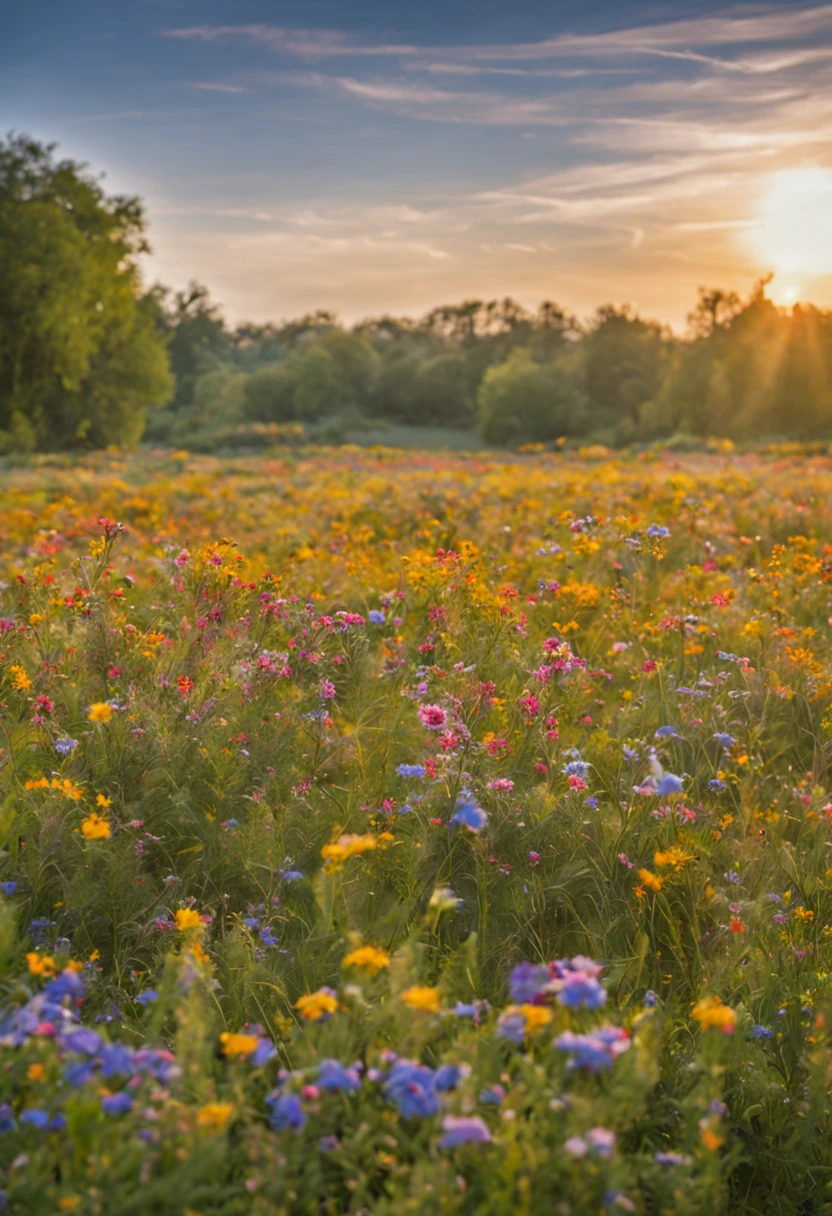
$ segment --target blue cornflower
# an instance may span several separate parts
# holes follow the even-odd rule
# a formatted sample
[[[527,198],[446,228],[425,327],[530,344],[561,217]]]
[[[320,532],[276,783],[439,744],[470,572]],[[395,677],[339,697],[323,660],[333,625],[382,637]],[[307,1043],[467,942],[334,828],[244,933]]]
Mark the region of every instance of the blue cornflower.
[[[419,764],[414,764],[400,763],[396,771],[398,775],[404,779],[424,779],[426,774],[426,770],[424,766]]]
[[[660,779],[656,788],[656,794],[661,797],[678,793],[682,788],[683,783],[681,778],[671,773],[665,773]]]
[[[119,1116],[127,1114],[132,1110],[133,1104],[132,1098],[124,1091],[104,1096],[101,1100],[101,1109],[104,1114],[112,1116]]]
[[[103,1048],[99,1057],[102,1076],[109,1077],[115,1075],[127,1076],[132,1075],[133,1052],[123,1044],[109,1044]]]
[[[144,1006],[145,1006],[158,1000],[158,991],[150,989],[141,993],[136,996],[136,1002]]]
[[[654,738],[680,738],[682,737],[676,727],[672,725],[666,725],[658,728],[655,733]]]
[[[659,1000],[657,993],[650,988],[645,994],[643,1003],[646,1008],[654,1008]]]
[[[465,1071],[462,1066],[454,1065],[442,1065],[436,1071],[434,1079],[434,1086],[437,1091],[442,1092],[450,1091],[456,1089]]]
[[[64,1047],[81,1054],[94,1056],[101,1050],[103,1043],[101,1036],[95,1031],[85,1028],[80,1028],[64,1035],[61,1041]]]
[[[473,801],[463,801],[458,803],[454,812],[449,822],[449,826],[462,826],[477,834],[487,826],[488,818],[485,811]]]
[[[28,1125],[42,1130],[46,1128],[49,1122],[49,1116],[47,1112],[39,1108],[29,1108],[21,1113],[19,1120],[21,1125]]]
[[[339,1090],[347,1092],[356,1092],[360,1086],[360,1077],[356,1067],[345,1067],[337,1059],[325,1058],[320,1064],[317,1083],[322,1089],[330,1091]]]
[[[306,1125],[307,1117],[299,1099],[295,1094],[276,1091],[266,1099],[266,1103],[270,1108],[270,1123],[274,1131],[282,1131],[288,1129],[299,1131]]]
[[[259,919],[256,917],[247,917],[243,919],[244,925],[251,930],[255,930],[259,928]]]
[[[292,882],[301,881],[305,878],[302,872],[294,870],[287,870],[282,873],[281,878],[282,882]]]
[[[4,1134],[17,1130],[17,1125],[14,1118],[11,1105],[7,1102],[0,1105],[0,1134]]]
[[[771,1029],[762,1025],[758,1024],[751,1029],[751,1036],[754,1038],[762,1038],[767,1039],[771,1038],[773,1033]]]
[[[258,1046],[249,1058],[253,1067],[262,1067],[276,1057],[277,1050],[272,1040],[266,1037],[261,1037],[258,1042]]]
[[[563,775],[570,776],[577,776],[582,779],[586,779],[590,768],[590,764],[582,759],[576,759],[567,763],[561,771]]]
[[[0,883],[0,890],[5,896],[9,897],[14,894],[18,887],[18,883],[15,881],[5,881]]]
[[[371,623],[378,625],[384,624],[386,619],[384,612],[379,610],[374,609],[369,611],[368,618]]]
[[[56,750],[60,755],[65,756],[71,754],[78,745],[78,740],[67,737],[63,737],[55,741],[55,746]]]
[[[435,1088],[433,1070],[412,1061],[400,1059],[396,1061],[384,1085],[385,1094],[396,1106],[401,1116],[405,1118],[422,1117],[436,1114],[439,1108],[439,1102]]]
[[[725,750],[729,750],[735,741],[734,737],[729,734],[722,732],[713,733],[713,739],[717,741]]]
[[[670,537],[670,531],[668,527],[658,524],[650,524],[645,531],[645,534],[649,537],[655,539]]]
[[[708,781],[708,788],[715,792],[720,792],[726,788],[726,784],[722,779],[714,778]]]

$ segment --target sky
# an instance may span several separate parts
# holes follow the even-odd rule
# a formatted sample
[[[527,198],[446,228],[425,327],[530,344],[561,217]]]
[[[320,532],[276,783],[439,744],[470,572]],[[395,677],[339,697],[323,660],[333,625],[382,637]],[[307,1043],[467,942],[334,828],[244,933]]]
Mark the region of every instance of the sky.
[[[641,313],[682,328],[701,284],[745,291],[770,270],[774,299],[832,305],[832,7],[785,0],[769,5],[539,0],[172,0],[42,2],[8,5],[0,50],[0,131],[23,131],[104,173],[107,189],[144,197],[152,249],[143,273],[178,288],[195,278],[207,284],[232,321],[281,320],[317,308],[331,308],[349,322],[378,313],[417,315],[440,303],[510,295],[531,307],[548,298],[586,317],[600,304],[631,302]]]

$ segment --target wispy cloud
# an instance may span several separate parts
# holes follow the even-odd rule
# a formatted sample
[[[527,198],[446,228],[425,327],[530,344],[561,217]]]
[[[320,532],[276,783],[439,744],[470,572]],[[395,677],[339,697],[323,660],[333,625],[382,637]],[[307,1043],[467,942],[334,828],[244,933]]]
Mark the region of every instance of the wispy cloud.
[[[193,82],[190,87],[199,91],[212,92],[223,94],[243,94],[250,93],[251,90],[242,86],[219,82]]]

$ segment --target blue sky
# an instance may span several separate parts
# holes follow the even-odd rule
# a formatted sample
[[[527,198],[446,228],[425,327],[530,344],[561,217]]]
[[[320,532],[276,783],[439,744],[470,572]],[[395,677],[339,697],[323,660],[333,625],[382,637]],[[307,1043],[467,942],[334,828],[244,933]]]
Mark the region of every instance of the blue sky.
[[[760,221],[772,182],[811,167],[821,185],[832,164],[832,6],[793,2],[751,7],[716,4],[438,0],[308,0],[304,4],[179,0],[60,4],[16,5],[0,48],[1,127],[26,131],[105,172],[110,188],[145,197],[154,252],[145,273],[181,287],[192,276],[207,282],[233,319],[279,319],[316,307],[333,307],[349,320],[380,311],[416,314],[444,300],[512,294],[530,305],[549,297],[584,314],[605,301],[632,301],[643,311],[680,326],[700,283],[746,288],[769,268],[781,290],[832,305],[832,262],[790,263],[776,226]]]

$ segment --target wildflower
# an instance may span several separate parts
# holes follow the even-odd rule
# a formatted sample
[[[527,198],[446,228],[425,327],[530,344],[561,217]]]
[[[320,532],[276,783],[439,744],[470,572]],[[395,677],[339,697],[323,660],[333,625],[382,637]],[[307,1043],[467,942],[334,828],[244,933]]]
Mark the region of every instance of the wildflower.
[[[447,719],[447,711],[438,705],[433,704],[420,706],[418,710],[418,715],[423,725],[431,730],[439,730],[445,727]]]
[[[732,1034],[736,1021],[736,1012],[724,1005],[719,997],[705,997],[694,1006],[692,1013],[693,1017],[698,1021],[702,1029],[718,1028],[727,1034]]]
[[[414,779],[423,780],[426,775],[426,770],[424,766],[417,764],[413,765],[404,763],[400,763],[396,769],[397,775],[404,779]]]
[[[257,1035],[249,1034],[223,1032],[220,1036],[220,1040],[223,1045],[223,1054],[227,1056],[243,1056],[252,1055],[258,1048],[259,1040]]]
[[[126,1093],[122,1091],[114,1094],[104,1096],[101,1101],[101,1109],[104,1114],[112,1116],[119,1116],[127,1114],[133,1109],[133,1102],[130,1096]]]
[[[658,996],[652,989],[648,989],[645,994],[643,1003],[646,1008],[654,1008],[658,1001]]]
[[[546,965],[534,965],[528,962],[524,962],[517,965],[513,970],[509,979],[509,990],[513,1001],[519,1003],[532,1001],[543,992],[551,977],[549,969]]]
[[[380,625],[385,623],[386,618],[383,611],[373,609],[368,612],[368,619],[373,624]]]
[[[56,751],[61,755],[65,756],[71,754],[78,745],[78,740],[67,737],[63,737],[56,740],[55,745]]]
[[[106,818],[99,816],[96,812],[92,812],[89,816],[82,821],[81,827],[81,831],[85,839],[90,840],[109,839],[111,836],[111,828],[110,823]]]
[[[441,1008],[438,989],[428,986],[416,985],[409,988],[400,994],[400,999],[412,1009],[428,1013],[439,1013]]]
[[[5,881],[0,883],[0,891],[7,897],[11,897],[16,891],[18,887],[18,883],[15,881]]]
[[[366,971],[371,975],[375,975],[382,969],[390,966],[390,956],[384,951],[371,945],[367,945],[353,950],[343,960],[343,966],[353,966]]]
[[[658,892],[662,889],[663,883],[663,879],[646,869],[640,869],[638,872],[638,877],[641,883],[653,891]]]
[[[195,908],[181,908],[176,911],[175,918],[176,928],[181,932],[185,932],[191,929],[201,928],[202,924],[201,916]]]
[[[657,729],[654,736],[656,738],[681,738],[681,736],[676,728],[671,725],[665,725]]]
[[[353,834],[344,834],[333,842],[324,846],[321,851],[328,872],[336,872],[342,868],[346,860],[351,857],[375,850],[379,846],[376,838],[370,834],[361,835]]]
[[[551,965],[553,976],[548,988],[557,993],[558,1003],[566,1007],[600,1008],[606,1003],[607,993],[598,980],[602,966],[583,956],[577,956],[571,960],[563,960]]]
[[[570,1055],[569,1067],[585,1069],[597,1073],[604,1069],[611,1069],[616,1058],[630,1048],[631,1043],[629,1033],[623,1028],[607,1025],[586,1034],[577,1034],[566,1030],[553,1041],[554,1048]]]
[[[729,734],[721,732],[713,733],[713,739],[717,741],[727,752],[729,750],[736,740]]]
[[[41,955],[36,952],[28,952],[26,957],[29,973],[35,975],[49,977],[55,975],[55,964],[53,958],[48,955]]]
[[[767,1039],[771,1038],[773,1033],[771,1029],[757,1023],[751,1030],[751,1036],[754,1038],[763,1038]]]
[[[617,856],[617,860],[624,866],[628,869],[632,869],[634,867],[634,863],[630,861],[626,853],[621,852]]]
[[[685,1154],[673,1151],[660,1151],[655,1153],[654,1160],[660,1165],[667,1167],[677,1165],[686,1165],[691,1163],[692,1158]]]
[[[533,850],[528,853],[528,863],[530,867],[534,868],[539,864],[540,858],[540,854]]]
[[[671,773],[665,773],[660,779],[656,787],[656,794],[660,797],[664,797],[675,794],[681,791],[683,783],[681,778]]]
[[[303,880],[304,876],[302,872],[294,870],[285,870],[281,875],[281,881],[286,882],[294,882]]]
[[[277,1091],[265,1099],[270,1109],[270,1123],[274,1131],[281,1131],[289,1129],[300,1132],[308,1121],[300,1101],[296,1095],[289,1093],[284,1094]]]
[[[439,1108],[439,1101],[434,1082],[435,1078],[432,1070],[413,1061],[401,1059],[395,1062],[384,1085],[384,1091],[389,1100],[395,1104],[400,1114],[405,1118],[424,1117],[436,1114]]]
[[[669,528],[663,525],[655,524],[650,524],[645,531],[645,534],[652,539],[660,539],[670,537],[670,532]]]
[[[463,800],[458,802],[454,812],[449,822],[450,826],[462,826],[467,828],[475,834],[479,834],[488,824],[488,818],[486,812],[473,801]]]
[[[336,1059],[326,1058],[321,1061],[318,1076],[318,1084],[321,1089],[328,1091],[341,1090],[347,1092],[356,1092],[360,1086],[360,1075],[355,1067],[345,1067]]]
[[[338,999],[333,990],[327,987],[323,987],[314,993],[306,994],[297,999],[293,1007],[299,1011],[303,1019],[307,1021],[321,1022],[329,1020],[338,1008]]]
[[[233,1113],[234,1109],[231,1103],[219,1102],[209,1102],[198,1109],[196,1116],[196,1123],[198,1127],[208,1130],[219,1132],[225,1128]]]
[[[446,1115],[442,1122],[443,1134],[440,1140],[440,1147],[456,1147],[465,1143],[488,1143],[492,1142],[492,1136],[487,1126],[479,1116],[462,1116]]]
[[[113,706],[106,702],[96,702],[90,706],[88,714],[88,720],[95,723],[107,723],[111,720],[114,711]]]

